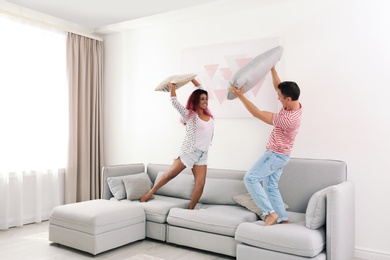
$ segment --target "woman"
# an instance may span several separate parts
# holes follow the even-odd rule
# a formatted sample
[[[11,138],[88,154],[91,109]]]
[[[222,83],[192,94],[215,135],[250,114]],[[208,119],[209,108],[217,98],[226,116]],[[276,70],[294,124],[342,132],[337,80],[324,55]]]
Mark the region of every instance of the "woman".
[[[141,202],[147,202],[157,190],[175,177],[187,167],[191,168],[195,179],[195,184],[190,203],[188,208],[193,210],[202,194],[205,183],[207,168],[208,149],[210,145],[213,136],[214,122],[213,117],[208,108],[208,95],[207,91],[203,90],[197,81],[193,78],[192,82],[198,89],[193,92],[188,99],[186,108],[177,100],[176,93],[176,88],[175,84],[170,83],[170,99],[173,105],[181,116],[181,120],[186,127],[186,134],[178,156],[174,161],[169,170],[162,175],[156,182],[151,190],[140,199]]]

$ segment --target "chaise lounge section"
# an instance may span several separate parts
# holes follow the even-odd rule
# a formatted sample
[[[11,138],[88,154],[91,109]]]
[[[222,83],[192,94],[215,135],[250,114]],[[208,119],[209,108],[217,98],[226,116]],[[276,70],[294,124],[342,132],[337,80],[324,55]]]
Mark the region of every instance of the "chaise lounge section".
[[[93,255],[124,245],[140,240],[145,239],[145,213],[140,207],[129,207],[120,203],[115,203],[105,200],[91,200],[83,202],[64,205],[55,207],[52,212],[49,219],[49,240],[63,245],[87,252]]]

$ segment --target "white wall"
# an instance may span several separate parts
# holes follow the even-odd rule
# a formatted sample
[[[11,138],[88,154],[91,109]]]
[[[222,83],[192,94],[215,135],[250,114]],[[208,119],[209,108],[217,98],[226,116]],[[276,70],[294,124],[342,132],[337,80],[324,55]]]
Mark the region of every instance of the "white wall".
[[[239,8],[233,12],[218,12],[177,22],[163,23],[162,25],[130,30],[105,36],[105,148],[107,164],[136,163],[171,163],[182,141],[184,129],[179,123],[178,113],[171,107],[167,93],[155,92],[154,87],[166,77],[180,72],[180,52],[186,48],[244,40],[273,37],[281,37],[284,46],[282,80],[294,80],[301,86],[301,101],[304,107],[304,117],[292,157],[337,159],[348,163],[348,178],[356,184],[356,256],[374,259],[390,259],[390,225],[388,219],[390,212],[389,172],[390,167],[389,148],[390,119],[388,106],[390,82],[390,37],[388,26],[390,22],[390,2],[385,0],[294,0],[263,6],[254,2],[246,11]],[[214,142],[209,154],[209,166],[215,168],[247,169],[263,152],[271,128],[254,119],[216,119]]]

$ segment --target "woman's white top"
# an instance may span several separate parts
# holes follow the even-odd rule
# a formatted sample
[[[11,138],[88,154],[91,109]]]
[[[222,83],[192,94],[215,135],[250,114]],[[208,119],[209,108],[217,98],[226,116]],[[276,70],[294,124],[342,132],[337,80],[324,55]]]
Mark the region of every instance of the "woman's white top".
[[[205,121],[199,118],[198,120],[198,124],[196,134],[195,142],[194,147],[202,151],[206,151],[208,150],[211,143],[212,138],[213,134],[214,122],[213,118],[210,117],[208,121]]]

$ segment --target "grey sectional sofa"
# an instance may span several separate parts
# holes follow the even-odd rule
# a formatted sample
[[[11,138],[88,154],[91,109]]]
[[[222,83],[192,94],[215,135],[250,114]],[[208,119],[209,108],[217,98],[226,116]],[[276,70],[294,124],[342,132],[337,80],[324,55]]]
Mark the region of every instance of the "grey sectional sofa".
[[[242,260],[253,259],[335,259],[344,260],[353,259],[355,242],[354,231],[354,184],[347,180],[347,168],[345,162],[332,160],[292,158],[284,170],[279,187],[288,209],[290,223],[273,225],[269,227],[264,226],[258,215],[236,202],[237,199],[247,193],[243,180],[245,171],[217,169],[208,169],[206,184],[201,198],[195,210],[187,210],[193,187],[193,179],[191,171],[187,169],[170,182],[157,191],[154,198],[143,204],[136,200],[119,199],[119,201],[137,207],[142,207],[145,212],[146,237],[180,245],[232,256]],[[153,183],[158,176],[168,169],[171,165],[159,164],[138,164],[116,165],[104,167],[102,177],[102,199],[114,201],[118,201],[113,195],[111,181],[120,179],[127,175],[148,177]]]

